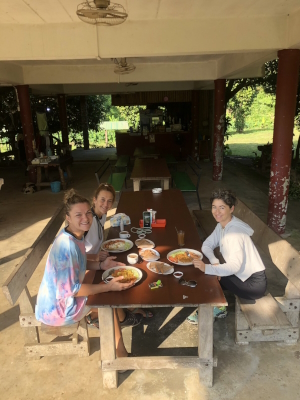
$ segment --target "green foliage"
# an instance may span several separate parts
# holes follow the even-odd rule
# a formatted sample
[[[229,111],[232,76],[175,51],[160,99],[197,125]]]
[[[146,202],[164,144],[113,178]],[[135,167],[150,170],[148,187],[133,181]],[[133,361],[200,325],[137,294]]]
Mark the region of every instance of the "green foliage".
[[[228,101],[227,108],[228,116],[232,118],[235,129],[240,133],[244,131],[246,123],[246,118],[250,115],[251,111],[251,107],[255,98],[256,98],[258,92],[257,88],[245,87],[235,94],[235,96]]]
[[[293,199],[295,200],[300,199],[300,183],[296,181],[292,180],[290,181],[289,192],[289,199]]]

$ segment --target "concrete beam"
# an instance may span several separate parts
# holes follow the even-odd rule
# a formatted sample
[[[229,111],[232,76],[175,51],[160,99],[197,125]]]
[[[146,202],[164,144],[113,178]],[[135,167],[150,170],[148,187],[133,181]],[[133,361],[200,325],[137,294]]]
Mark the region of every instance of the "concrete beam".
[[[0,63],[0,84],[23,85],[22,84],[24,83],[23,74],[23,70],[21,66],[18,66],[11,63]]]
[[[87,59],[91,58],[140,57],[228,53],[239,52],[277,50],[286,46],[287,32],[287,16],[277,17],[222,18],[195,20],[167,20],[157,19],[149,21],[128,21],[124,24],[109,29],[105,27],[97,27],[79,22],[64,24],[16,25],[6,24],[0,25],[0,37],[6,37],[6,45],[0,47],[0,60],[34,60]],[[97,33],[99,45],[97,43]]]

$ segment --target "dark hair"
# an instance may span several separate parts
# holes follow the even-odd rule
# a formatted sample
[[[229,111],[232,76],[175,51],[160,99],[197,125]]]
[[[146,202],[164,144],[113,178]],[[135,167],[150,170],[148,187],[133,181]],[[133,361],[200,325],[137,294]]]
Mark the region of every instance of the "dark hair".
[[[73,205],[81,203],[87,203],[90,207],[90,203],[88,199],[78,194],[77,193],[74,189],[69,189],[65,194],[64,199],[65,211],[68,216],[71,209],[72,209]]]
[[[111,193],[112,193],[113,197],[113,203],[115,200],[116,194],[115,190],[113,186],[107,183],[101,183],[96,190],[94,194],[94,198],[98,199],[97,198],[98,196],[101,191],[107,191]]]
[[[221,200],[227,205],[231,208],[233,207],[231,206],[236,206],[238,202],[236,195],[230,190],[219,189],[212,192],[210,199],[211,205],[215,199],[219,199]]]

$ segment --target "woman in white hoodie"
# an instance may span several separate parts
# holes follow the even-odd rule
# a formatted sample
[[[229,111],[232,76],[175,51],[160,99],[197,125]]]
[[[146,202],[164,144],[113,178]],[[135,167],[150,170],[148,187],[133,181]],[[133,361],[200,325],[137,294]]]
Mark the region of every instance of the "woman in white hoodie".
[[[253,300],[261,298],[265,294],[267,282],[264,265],[255,246],[252,241],[251,237],[254,231],[250,226],[234,216],[233,213],[237,200],[235,196],[231,191],[220,189],[212,193],[211,201],[212,209],[212,213],[218,224],[211,235],[204,242],[202,248],[202,252],[209,260],[210,264],[205,264],[202,260],[194,261],[194,266],[206,274],[218,276],[221,284],[222,288],[230,291],[241,298]],[[225,263],[221,264],[214,254],[214,249],[219,246]],[[226,316],[226,310],[215,309],[213,314],[217,317],[222,317]],[[192,323],[190,316],[188,321]]]

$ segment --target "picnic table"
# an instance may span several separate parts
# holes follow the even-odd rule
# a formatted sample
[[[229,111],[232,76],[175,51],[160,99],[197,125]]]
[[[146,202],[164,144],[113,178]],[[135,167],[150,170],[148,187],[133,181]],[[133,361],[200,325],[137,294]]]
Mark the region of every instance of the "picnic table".
[[[67,188],[67,184],[64,175],[64,168],[67,172],[69,180],[70,179],[72,179],[72,175],[70,166],[73,162],[73,158],[72,157],[69,157],[65,158],[57,158],[56,160],[52,160],[51,162],[43,164],[32,164],[28,167],[33,168],[37,168],[37,183],[36,181],[37,190],[40,190],[41,186],[51,186],[51,182],[49,180],[49,168],[57,168],[60,176],[60,180],[62,185],[62,187],[64,190]],[[42,167],[45,171],[45,175],[46,181],[42,181]]]
[[[157,159],[153,159],[149,158],[145,159],[136,158],[134,164],[133,170],[130,178],[133,180],[133,191],[140,191],[141,181],[155,181],[160,180],[163,189],[168,191],[169,187],[169,183],[171,176],[167,164],[166,160],[162,158]]]
[[[204,385],[211,387],[213,383],[213,367],[217,365],[213,355],[213,306],[222,306],[227,305],[223,292],[216,277],[204,274],[193,266],[174,266],[175,271],[184,271],[184,280],[197,280],[197,288],[181,286],[173,275],[159,275],[148,270],[146,266],[147,262],[142,262],[135,265],[142,271],[143,277],[134,287],[122,292],[111,292],[88,296],[87,306],[98,307],[101,347],[101,363],[103,383],[104,388],[117,388],[117,370],[131,369],[194,368],[199,369],[199,378]],[[157,307],[198,307],[199,318],[198,331],[198,356],[190,357],[176,357],[172,356],[116,358],[115,351],[113,308],[136,308],[138,307],[152,308]],[[160,254],[160,261],[168,262],[167,257],[168,252],[178,248],[175,225],[186,232],[186,247],[201,251],[202,244],[181,192],[173,189],[155,195],[151,191],[131,192],[123,192],[116,212],[126,213],[131,219],[131,226],[138,227],[143,211],[150,207],[157,211],[157,217],[167,219],[166,228],[153,228],[153,233],[147,236],[156,244],[155,248]],[[163,282],[163,288],[150,290],[148,284],[159,279]],[[126,258],[128,253],[138,251],[135,247],[129,251],[118,254],[118,260],[127,263]],[[119,237],[119,228],[110,228],[108,239]],[[102,281],[102,271],[95,272],[94,284]],[[134,241],[138,238],[133,233],[130,238]],[[126,228],[130,230],[130,226]]]
[[[134,157],[143,158],[158,158],[160,154],[159,153],[154,146],[144,146],[142,147],[136,147],[134,153]]]

